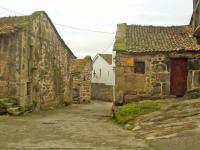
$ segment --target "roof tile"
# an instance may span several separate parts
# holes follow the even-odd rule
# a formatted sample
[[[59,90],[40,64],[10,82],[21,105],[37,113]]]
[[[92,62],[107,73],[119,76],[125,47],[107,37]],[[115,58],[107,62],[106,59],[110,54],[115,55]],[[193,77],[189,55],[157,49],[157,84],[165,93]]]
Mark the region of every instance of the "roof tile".
[[[191,27],[189,26],[172,26],[168,27],[154,26],[147,26],[131,25],[127,25],[127,26],[126,30],[122,30],[118,24],[118,29],[116,37],[116,41],[114,46],[114,50],[119,51],[140,52],[152,52],[156,51],[165,52],[181,50],[200,50],[200,46],[197,41],[197,40],[193,35],[193,31]],[[122,49],[121,45],[125,45]]]
[[[112,64],[112,54],[99,54],[108,64]]]
[[[3,34],[10,33],[18,31],[18,30],[26,27],[26,25],[27,27],[30,21],[30,16],[18,16],[16,17],[6,17],[0,18],[0,34]]]

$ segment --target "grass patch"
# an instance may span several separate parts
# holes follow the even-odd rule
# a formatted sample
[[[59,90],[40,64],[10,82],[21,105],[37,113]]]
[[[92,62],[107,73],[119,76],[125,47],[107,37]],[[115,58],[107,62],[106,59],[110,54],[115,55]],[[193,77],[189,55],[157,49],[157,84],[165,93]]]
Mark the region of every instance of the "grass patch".
[[[148,101],[140,103],[133,103],[125,105],[119,109],[115,112],[115,117],[112,122],[114,122],[116,124],[125,124],[131,120],[133,120],[137,117],[141,115],[142,115],[156,111],[160,110],[161,106],[162,105],[158,102]]]

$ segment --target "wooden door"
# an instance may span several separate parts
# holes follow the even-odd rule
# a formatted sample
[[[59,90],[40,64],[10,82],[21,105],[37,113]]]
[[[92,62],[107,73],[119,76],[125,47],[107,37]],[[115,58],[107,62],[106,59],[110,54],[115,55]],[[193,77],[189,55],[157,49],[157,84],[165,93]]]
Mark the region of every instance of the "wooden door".
[[[188,73],[187,64],[187,59],[185,58],[173,58],[175,59],[171,59],[171,77],[170,90],[172,95],[177,95],[175,96],[180,97],[184,96],[187,90],[187,77]]]

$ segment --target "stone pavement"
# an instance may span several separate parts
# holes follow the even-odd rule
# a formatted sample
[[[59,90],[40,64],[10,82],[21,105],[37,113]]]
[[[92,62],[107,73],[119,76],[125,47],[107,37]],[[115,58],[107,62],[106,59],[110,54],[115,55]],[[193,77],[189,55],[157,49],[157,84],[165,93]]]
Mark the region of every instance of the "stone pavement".
[[[111,114],[111,103],[101,102],[93,102],[87,105],[82,105],[76,104],[65,108],[61,108],[53,110],[43,111],[36,113],[29,114],[24,116],[17,117],[5,116],[0,116],[0,149],[21,149],[19,150],[28,149],[71,149],[77,149],[112,150],[147,150],[151,149],[144,140],[140,139],[135,136],[134,132],[125,130],[122,128],[109,122],[108,118]]]

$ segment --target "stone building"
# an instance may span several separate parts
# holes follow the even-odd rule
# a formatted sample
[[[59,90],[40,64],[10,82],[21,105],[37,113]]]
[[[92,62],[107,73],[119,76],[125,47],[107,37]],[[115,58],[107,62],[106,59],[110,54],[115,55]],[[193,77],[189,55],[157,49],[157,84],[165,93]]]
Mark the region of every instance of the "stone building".
[[[193,0],[193,13],[190,24],[192,27],[194,31],[193,35],[197,38],[199,45],[200,43],[200,0]]]
[[[119,24],[116,35],[116,41],[114,46],[115,58],[116,81],[115,92],[115,101],[120,104],[147,98],[162,98],[174,95],[178,97],[182,97],[189,91],[200,88],[200,47],[197,38],[193,36],[193,28],[190,26],[173,26],[169,27],[149,26],[130,25],[124,24]]]
[[[192,18],[190,23],[192,26],[194,30],[194,33],[197,37],[198,35],[198,34],[200,31],[200,0],[193,0],[193,13]]]
[[[92,71],[92,61],[91,57],[88,56],[83,59],[74,59],[71,64],[72,83],[73,87],[72,94],[72,99],[74,103],[89,103],[91,100],[91,89]]]
[[[66,101],[70,100],[71,87],[70,82],[70,64],[71,60],[76,58],[72,52],[64,42],[61,38],[49,17],[45,12],[41,11],[40,12],[36,12],[29,16],[10,17],[0,18],[0,90],[0,97],[7,98],[12,98],[16,99],[19,106],[22,110],[29,109],[38,110],[44,108],[55,106],[62,104]]]

